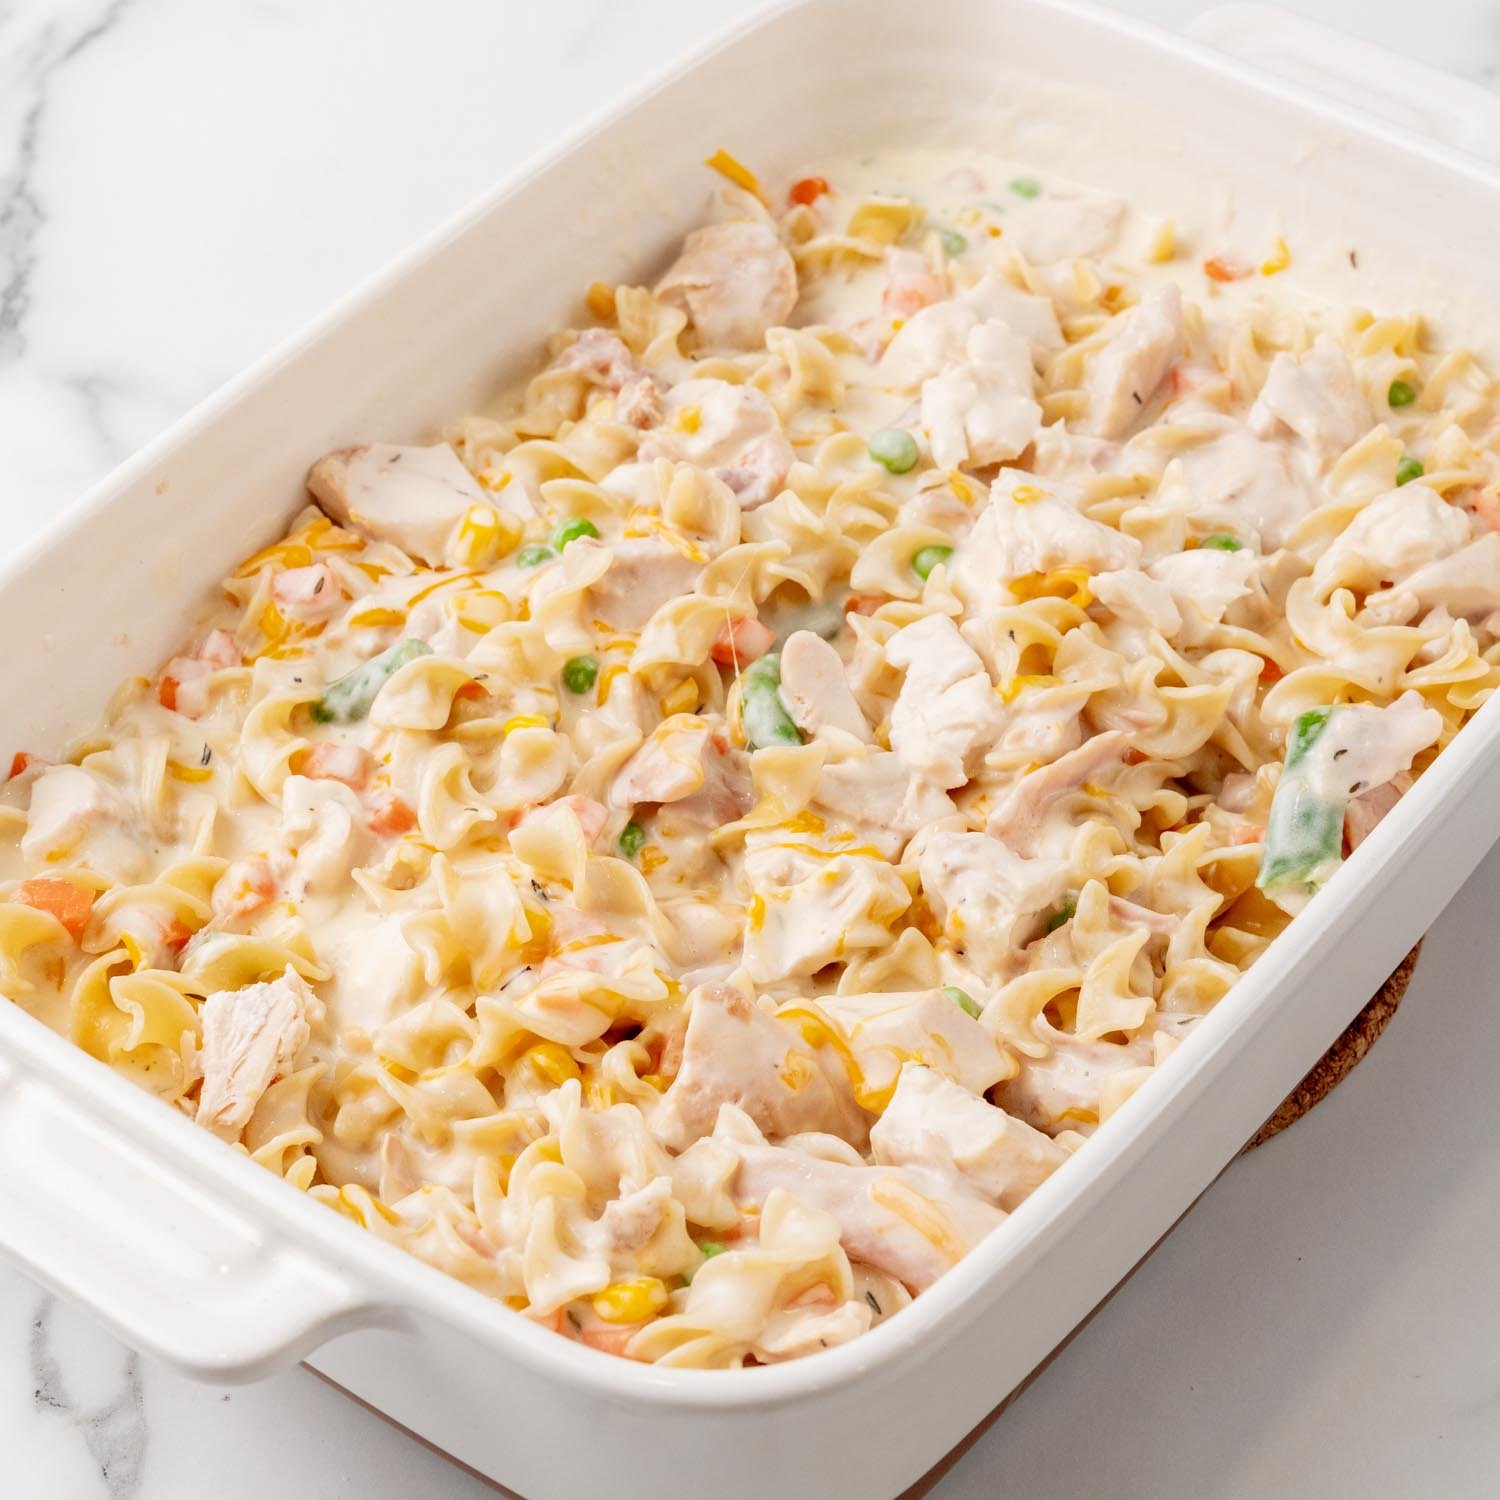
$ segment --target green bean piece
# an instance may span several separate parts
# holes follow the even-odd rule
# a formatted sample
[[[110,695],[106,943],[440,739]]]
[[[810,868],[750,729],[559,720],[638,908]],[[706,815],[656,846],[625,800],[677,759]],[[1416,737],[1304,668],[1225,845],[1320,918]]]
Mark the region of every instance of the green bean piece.
[[[943,986],[942,993],[956,1004],[967,1014],[972,1017],[978,1019],[981,1014],[981,1007],[965,990],[956,986]]]
[[[1044,928],[1045,934],[1051,934],[1072,919],[1076,912],[1077,894],[1069,893],[1047,918]]]
[[[363,720],[368,714],[375,697],[384,685],[400,668],[418,657],[431,654],[432,648],[423,640],[407,638],[345,674],[328,686],[321,699],[312,705],[310,712],[315,722],[348,724]]]
[[[560,553],[569,543],[582,537],[599,539],[601,534],[593,522],[583,517],[576,517],[558,526],[551,539],[551,547]]]
[[[592,690],[598,677],[599,665],[597,658],[591,655],[579,655],[568,660],[562,670],[562,680],[565,687],[571,694],[580,695]]]
[[[753,750],[772,745],[797,745],[802,743],[802,737],[787,711],[780,695],[780,652],[772,652],[758,659],[744,671],[741,686],[741,724],[747,745]]]
[[[1308,765],[1313,751],[1337,711],[1335,706],[1307,710],[1296,719],[1288,738],[1284,769],[1270,808],[1257,886],[1267,890],[1293,885],[1314,886],[1326,879],[1341,857],[1346,798],[1328,799],[1319,792]]]

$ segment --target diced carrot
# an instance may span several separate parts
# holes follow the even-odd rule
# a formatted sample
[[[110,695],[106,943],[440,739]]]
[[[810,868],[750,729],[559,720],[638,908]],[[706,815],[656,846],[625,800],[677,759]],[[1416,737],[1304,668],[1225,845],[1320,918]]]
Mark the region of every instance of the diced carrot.
[[[486,689],[476,681],[469,681],[460,686],[454,694],[455,699],[464,700],[473,700],[480,699],[486,696]]]
[[[717,664],[733,668],[747,664],[766,654],[774,643],[776,634],[754,617],[743,617],[730,623],[720,632],[711,649],[711,657]]]
[[[1235,255],[1214,255],[1203,262],[1204,272],[1209,278],[1222,283],[1232,282],[1246,278],[1252,274],[1253,267]]]
[[[52,878],[34,878],[23,881],[14,894],[14,900],[50,914],[56,918],[75,941],[81,936],[87,924],[95,897],[95,893],[70,881]]]
[[[24,773],[33,759],[27,752],[16,752],[11,763],[8,779],[14,779]]]
[[[1284,674],[1278,664],[1270,658],[1264,658],[1259,680],[1265,683],[1273,683],[1281,679]]]
[[[160,704],[165,708],[171,711],[175,711],[177,706],[177,690],[179,685],[177,679],[171,676],[163,676],[160,681],[157,694]]]
[[[417,817],[410,805],[389,789],[375,793],[369,800],[369,826],[374,832],[383,836],[397,836],[410,831],[417,826]]]
[[[1234,830],[1230,842],[1235,845],[1247,845],[1263,842],[1265,831],[1264,827],[1253,825],[1244,825]]]
[[[555,1333],[563,1332],[564,1309],[560,1307],[550,1313],[542,1314],[527,1310],[523,1314],[526,1318]]]
[[[626,1347],[642,1325],[633,1325],[625,1327],[591,1328],[580,1331],[578,1340],[590,1347],[615,1356],[627,1358]]]
[[[884,594],[866,593],[852,593],[844,600],[844,612],[849,613],[856,613],[864,615],[872,614],[889,600]]]
[[[265,905],[275,897],[277,889],[275,877],[268,862],[259,856],[236,861],[224,873],[215,887],[212,902],[215,912],[222,916],[245,916]]]
[[[326,742],[314,745],[299,765],[299,773],[310,779],[325,779],[337,781],[358,792],[367,785],[374,768],[373,758],[365,749],[356,745],[344,745]]]
[[[810,205],[820,197],[830,193],[831,189],[828,181],[819,175],[798,180],[793,184],[789,192],[789,201],[795,204]]]
[[[166,929],[163,938],[164,945],[174,956],[179,955],[192,936],[192,932],[180,919],[173,919]]]

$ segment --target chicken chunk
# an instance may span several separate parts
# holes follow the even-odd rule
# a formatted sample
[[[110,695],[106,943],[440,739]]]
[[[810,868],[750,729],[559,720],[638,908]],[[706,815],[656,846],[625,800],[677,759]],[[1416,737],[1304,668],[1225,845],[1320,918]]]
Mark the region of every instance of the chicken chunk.
[[[1152,1064],[1153,1052],[1149,1039],[1139,1035],[1126,1044],[1060,1038],[1046,1057],[1039,1059],[1021,1058],[1018,1075],[998,1086],[995,1101],[1012,1116],[1051,1136],[1069,1128],[1089,1133],[1098,1124],[1102,1097],[1107,1086],[1121,1075]]]
[[[982,1093],[1010,1073],[1010,1063],[987,1028],[940,989],[915,992],[879,992],[870,994],[825,996],[818,1002],[821,1009],[839,1025],[860,1068],[866,1093],[877,1094],[894,1088],[904,1060],[920,1062],[974,1094]]]
[[[1430,562],[1410,573],[1389,594],[1412,602],[1411,614],[1441,608],[1454,618],[1481,619],[1500,606],[1500,533],[1487,533],[1446,557]],[[1367,603],[1372,611],[1379,611],[1386,602],[1387,594],[1370,595]]]
[[[927,840],[918,859],[922,888],[948,939],[981,971],[994,976],[1004,972],[1018,943],[1024,941],[1039,914],[1056,903],[1068,886],[1068,865],[1062,859],[1027,859],[1011,851],[999,840],[980,833],[939,832]]]
[[[634,359],[629,350],[617,336],[603,329],[594,328],[582,332],[575,341],[562,351],[553,362],[552,368],[578,372],[590,382],[612,393],[619,392],[627,382],[636,376],[637,370]]]
[[[1150,564],[1147,569],[1149,576],[1167,588],[1186,627],[1183,644],[1193,644],[1210,628],[1220,623],[1231,604],[1249,595],[1261,565],[1260,557],[1248,549],[1230,551],[1201,547],[1190,551],[1168,555]]]
[[[120,864],[108,854],[118,846],[138,864],[139,855],[125,826],[127,811],[117,791],[83,767],[64,764],[48,767],[33,783],[27,815],[27,829],[21,840],[22,854],[29,870],[70,859],[101,866],[113,874]]]
[[[209,995],[202,1006],[203,1041],[201,1059],[203,1078],[195,1120],[226,1141],[237,1140],[266,1090],[275,1079],[288,1073],[311,1035],[307,1017],[314,996],[290,966],[280,978],[232,991],[222,991]]]
[[[891,939],[889,926],[910,904],[910,893],[897,872],[883,859],[861,851],[828,855],[807,852],[795,845],[762,844],[747,851],[743,869],[751,895],[743,939],[743,961],[747,972],[757,984],[769,984],[793,977],[810,975],[859,951],[887,946]]]
[[[935,303],[906,319],[881,356],[878,368],[882,383],[896,389],[913,389],[964,359],[969,336],[981,325],[1014,334],[1026,345],[1031,359],[1062,347],[1063,339],[1052,305],[1047,299],[1024,293],[997,277],[989,275],[960,296]]]
[[[1002,707],[981,660],[946,615],[930,615],[898,630],[885,645],[887,663],[906,674],[890,720],[890,745],[906,767],[944,790],[964,786],[978,757],[998,734],[1003,718]]]
[[[689,995],[690,1012],[679,1071],[649,1121],[653,1133],[669,1148],[678,1151],[712,1130],[723,1103],[741,1108],[765,1134],[774,1138],[810,1131],[823,1131],[863,1143],[868,1126],[840,1069],[828,1070],[790,1024],[777,1020],[730,985],[717,983],[701,985]]]
[[[1226,422],[1221,432],[1186,450],[1180,459],[1182,482],[1189,498],[1188,512],[1207,529],[1222,528],[1241,538],[1256,540],[1268,551],[1284,545],[1299,522],[1324,501],[1296,452],[1283,442],[1261,440],[1237,422]]]
[[[1027,447],[1041,427],[1042,409],[1035,399],[1031,347],[1017,334],[997,321],[975,325],[966,338],[963,360],[928,378],[921,387],[921,417],[935,464],[952,469],[964,464],[982,467],[1014,459]]]
[[[1340,586],[1368,593],[1388,584],[1400,584],[1421,569],[1460,550],[1470,539],[1473,529],[1466,513],[1426,486],[1413,483],[1391,490],[1371,501],[1334,539],[1315,564],[1313,582],[1324,597]]]
[[[1181,357],[1184,345],[1181,293],[1174,283],[1153,289],[1139,304],[1117,317],[1107,344],[1095,355],[1088,383],[1092,431],[1107,439],[1120,439],[1131,429],[1153,398],[1172,365]]]
[[[1021,777],[991,811],[986,827],[989,836],[1000,840],[1008,849],[1029,857],[1037,853],[1043,841],[1044,824],[1054,804],[1096,778],[1119,768],[1129,747],[1129,736],[1121,731],[1110,731],[1091,736],[1081,746],[1044,766]],[[1069,819],[1063,832],[1070,839],[1074,823]]]
[[[1004,469],[993,483],[990,500],[951,565],[949,575],[956,591],[971,610],[980,611],[1008,598],[1008,586],[1017,579],[1063,567],[1082,567],[1093,573],[1137,567],[1141,556],[1140,542],[1081,514],[1066,490],[1053,484],[1039,484],[1034,474]]]
[[[1285,351],[1277,355],[1248,418],[1251,429],[1263,438],[1290,431],[1302,440],[1322,462],[1329,462],[1371,429],[1372,416],[1347,355],[1334,339],[1325,332],[1299,360]]]
[[[1012,1211],[1067,1159],[1068,1153],[1050,1137],[928,1067],[909,1062],[903,1066],[894,1096],[870,1134],[875,1161],[888,1165],[927,1168],[938,1173],[950,1173],[1008,1213]]]
[[[647,804],[701,802],[710,827],[741,817],[749,802],[750,790],[747,774],[730,748],[722,730],[699,716],[679,713],[663,721],[625,763],[612,781],[607,800],[618,809]]]
[[[739,1205],[760,1208],[773,1190],[783,1189],[804,1205],[828,1213],[839,1222],[841,1244],[849,1257],[890,1275],[916,1291],[930,1286],[1006,1217],[1003,1213],[950,1179],[919,1167],[861,1166],[826,1160],[787,1148],[746,1143],[734,1146],[741,1161],[730,1188]]]
[[[658,539],[646,537],[611,541],[608,546],[612,559],[609,568],[588,591],[593,618],[614,631],[641,633],[660,606],[693,590],[704,565]]]
[[[685,381],[670,389],[664,401],[661,425],[650,432],[641,444],[640,456],[644,461],[658,457],[691,463],[712,473],[735,494],[742,509],[751,510],[774,498],[781,489],[795,456],[768,398],[755,387],[705,378]]]
[[[449,444],[414,447],[372,444],[340,450],[323,458],[310,471],[306,483],[316,502],[336,521],[369,538],[390,543],[425,565],[438,566],[445,562],[449,541],[471,506],[490,508],[486,495]]]
[[[868,743],[872,737],[871,727],[850,690],[841,658],[830,644],[809,630],[794,631],[787,639],[780,656],[780,696],[793,722],[809,737],[816,737],[821,729],[835,729]]]
[[[875,750],[864,756],[842,760],[829,765],[820,774],[814,804],[858,826],[890,859],[896,859],[908,840],[916,831],[956,812],[954,804],[948,794],[908,768],[895,752]]]
[[[739,352],[762,348],[767,330],[785,323],[798,298],[795,264],[772,226],[760,220],[731,220],[697,229],[686,237],[680,255],[656,287],[655,294],[661,300],[686,312],[703,348]]]

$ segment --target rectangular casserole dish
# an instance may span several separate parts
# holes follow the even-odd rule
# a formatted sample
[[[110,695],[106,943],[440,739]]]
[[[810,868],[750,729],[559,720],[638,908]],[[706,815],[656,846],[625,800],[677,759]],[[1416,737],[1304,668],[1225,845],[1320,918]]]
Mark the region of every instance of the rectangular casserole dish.
[[[621,1496],[812,1494],[897,1495],[964,1435],[1074,1327],[1202,1190],[1424,930],[1491,843],[1500,800],[1500,708],[1491,702],[1176,1056],[996,1234],[897,1319],[850,1345],[791,1365],[729,1374],[655,1369],[609,1359],[555,1337],[315,1206],[9,1006],[0,1004],[0,1249],[50,1288],[84,1304],[131,1344],[206,1378],[249,1379],[299,1358],[457,1457],[535,1500],[606,1486]],[[310,459],[345,442],[421,437],[526,370],[548,330],[568,320],[587,281],[645,279],[690,222],[706,188],[699,161],[721,144],[778,178],[816,155],[906,139],[975,138],[1168,213],[1236,186],[1225,220],[1262,226],[1273,213],[1295,245],[1321,246],[1302,282],[1335,297],[1416,306],[1494,361],[1500,337],[1464,304],[1490,271],[1482,233],[1500,201],[1500,172],[1402,131],[1269,82],[1178,40],[1086,10],[1034,0],[932,0],[917,23],[903,0],[807,0],[769,12],[573,137],[110,478],[0,575],[0,627],[11,642],[5,744],[51,749],[87,725],[121,675],[159,661],[220,575],[284,528]],[[1263,40],[1269,33],[1243,8],[1223,20]]]

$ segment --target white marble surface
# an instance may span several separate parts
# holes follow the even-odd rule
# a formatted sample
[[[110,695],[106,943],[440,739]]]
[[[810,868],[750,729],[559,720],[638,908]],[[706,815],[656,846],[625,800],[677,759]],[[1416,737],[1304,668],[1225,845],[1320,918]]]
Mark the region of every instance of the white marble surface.
[[[0,537],[22,536],[186,408],[669,49],[684,47],[753,5],[742,0],[247,0],[0,0]],[[1006,1494],[1050,1497],[1473,1496],[1496,1494],[1500,1459],[1500,1156],[1491,1101],[1500,1067],[1498,853],[1437,924],[1405,1007],[1368,1062],[1309,1120],[1229,1172],[1147,1266],[942,1484],[941,1500]],[[0,1494],[17,1497],[259,1500],[264,1494],[464,1497],[488,1491],[300,1370],[233,1392],[196,1386],[132,1353],[0,1267]],[[1292,8],[1485,83],[1500,81],[1500,8],[1491,0],[1300,0]],[[1203,8],[1193,0],[1129,0],[1124,9],[1175,26]]]

